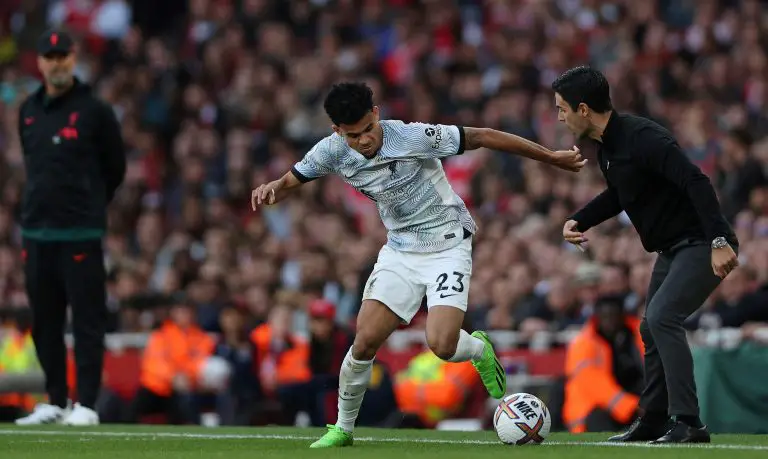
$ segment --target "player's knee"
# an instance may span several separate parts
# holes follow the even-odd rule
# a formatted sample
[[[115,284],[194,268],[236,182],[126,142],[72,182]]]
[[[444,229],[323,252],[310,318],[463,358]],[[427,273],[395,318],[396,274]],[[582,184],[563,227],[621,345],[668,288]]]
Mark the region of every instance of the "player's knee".
[[[370,360],[374,358],[379,346],[375,338],[363,332],[360,332],[356,335],[352,349],[352,357],[357,360]]]
[[[453,357],[456,353],[458,342],[458,334],[452,335],[445,333],[439,333],[432,336],[427,336],[428,345],[431,351],[439,358],[443,360],[447,360]]]

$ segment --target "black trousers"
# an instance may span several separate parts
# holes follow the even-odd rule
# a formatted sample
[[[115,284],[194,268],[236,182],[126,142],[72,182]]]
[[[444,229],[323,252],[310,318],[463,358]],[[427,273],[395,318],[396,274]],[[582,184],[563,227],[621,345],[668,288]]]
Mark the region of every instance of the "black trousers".
[[[703,241],[686,240],[659,254],[650,281],[647,304],[640,329],[645,347],[645,388],[638,404],[647,411],[674,416],[699,416],[699,410],[694,377],[692,356],[682,324],[686,318],[696,311],[716,288],[722,280],[713,273],[711,265],[711,246]]]
[[[282,406],[282,412],[284,416],[284,425],[292,425],[299,411],[303,411],[307,412],[310,418],[311,424],[316,427],[327,425],[326,417],[325,402],[327,393],[331,391],[336,392],[338,388],[338,376],[332,375],[316,375],[309,381],[303,383],[289,384],[278,387],[277,391],[278,397]]]
[[[32,334],[38,358],[46,377],[46,388],[51,404],[65,407],[68,397],[66,354],[64,332],[67,316],[67,304],[71,307],[77,379],[77,390],[79,402],[86,407],[93,408],[100,390],[103,366],[104,342],[107,320],[106,297],[106,278],[101,240],[59,242],[55,241],[40,241],[24,238],[24,245],[26,290],[33,312]]]
[[[200,415],[196,395],[193,393],[185,393],[175,392],[168,396],[161,396],[144,387],[140,387],[137,392],[134,400],[132,413],[130,417],[132,422],[137,423],[140,421],[142,416],[153,414],[166,414],[168,418],[168,423],[173,425],[196,424],[200,424]]]

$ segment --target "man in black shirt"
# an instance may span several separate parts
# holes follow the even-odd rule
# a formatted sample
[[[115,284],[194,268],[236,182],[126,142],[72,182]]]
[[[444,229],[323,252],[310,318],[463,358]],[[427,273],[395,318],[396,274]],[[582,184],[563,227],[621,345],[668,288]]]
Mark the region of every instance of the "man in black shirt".
[[[104,338],[107,322],[105,282],[106,278],[101,241],[106,229],[106,208],[123,179],[126,161],[119,124],[111,107],[94,96],[89,87],[74,77],[75,55],[72,38],[64,32],[53,30],[42,35],[38,44],[38,66],[44,78],[44,84],[24,101],[20,108],[18,128],[24,157],[26,180],[21,215],[26,290],[34,315],[32,333],[40,363],[45,374],[49,403],[39,404],[31,414],[15,422],[23,425],[61,422],[74,425],[91,425],[100,423],[94,407],[100,388],[103,365]],[[63,333],[67,314],[67,305],[71,305],[79,403],[68,413],[68,391],[66,373],[66,350]]]
[[[646,250],[659,252],[649,287],[647,305],[641,325],[641,332],[645,347],[645,387],[639,403],[644,413],[626,433],[611,438],[615,441],[635,441],[650,440],[657,443],[710,442],[710,435],[700,421],[691,354],[682,324],[687,317],[699,308],[727,274],[738,265],[736,251],[738,242],[732,229],[722,214],[715,192],[709,180],[687,157],[669,131],[650,120],[617,112],[612,108],[608,82],[599,71],[586,67],[577,67],[566,72],[552,83],[560,119],[580,139],[597,141],[599,166],[607,182],[607,188],[564,224],[563,235],[568,242],[579,245],[587,241],[584,232],[625,210],[635,227]]]

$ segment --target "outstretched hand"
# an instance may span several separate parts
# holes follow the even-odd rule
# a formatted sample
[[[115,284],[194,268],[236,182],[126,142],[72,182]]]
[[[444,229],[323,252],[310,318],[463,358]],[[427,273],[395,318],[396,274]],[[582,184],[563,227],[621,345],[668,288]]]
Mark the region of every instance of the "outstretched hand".
[[[251,202],[253,211],[255,211],[257,207],[263,204],[270,205],[275,204],[277,200],[276,192],[280,189],[280,181],[274,181],[269,183],[261,185],[252,191]]]
[[[577,246],[581,251],[584,251],[582,244],[588,241],[584,234],[577,229],[578,222],[574,220],[569,220],[564,224],[563,231],[563,236],[566,241]]]
[[[553,153],[552,165],[565,170],[573,172],[578,172],[587,164],[588,160],[583,158],[578,147],[574,146],[572,150],[560,150]]]

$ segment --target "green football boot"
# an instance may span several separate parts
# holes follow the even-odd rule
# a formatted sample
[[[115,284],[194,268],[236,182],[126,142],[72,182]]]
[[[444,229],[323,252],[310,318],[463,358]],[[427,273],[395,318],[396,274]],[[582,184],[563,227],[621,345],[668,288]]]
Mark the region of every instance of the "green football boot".
[[[482,381],[491,397],[501,399],[506,393],[507,382],[505,372],[498,358],[495,353],[493,346],[487,334],[482,331],[474,331],[471,335],[484,341],[485,347],[482,357],[477,360],[472,360],[472,363],[481,377]]]
[[[319,439],[310,445],[310,448],[326,448],[352,446],[353,444],[353,434],[343,430],[335,425],[327,425],[328,431]]]

